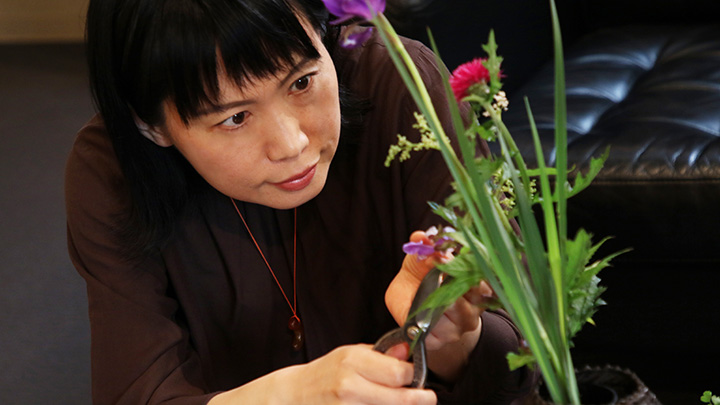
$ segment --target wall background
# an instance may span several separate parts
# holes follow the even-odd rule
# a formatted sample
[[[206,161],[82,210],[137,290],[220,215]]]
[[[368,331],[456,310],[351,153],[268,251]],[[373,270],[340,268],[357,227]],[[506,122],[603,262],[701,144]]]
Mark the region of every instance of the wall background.
[[[90,337],[87,299],[84,282],[70,262],[67,245],[64,194],[64,167],[76,133],[95,114],[89,92],[83,43],[79,42],[32,43],[0,43],[0,405],[91,405],[90,356]]]
[[[63,181],[65,161],[77,131],[94,113],[88,88],[84,51],[84,18],[89,0],[0,0],[0,349],[0,404],[36,404],[91,405],[90,354],[90,337],[85,286],[70,262],[67,249]]]
[[[89,0],[0,0],[0,43],[36,43],[79,42],[83,40],[84,24],[84,18]]]

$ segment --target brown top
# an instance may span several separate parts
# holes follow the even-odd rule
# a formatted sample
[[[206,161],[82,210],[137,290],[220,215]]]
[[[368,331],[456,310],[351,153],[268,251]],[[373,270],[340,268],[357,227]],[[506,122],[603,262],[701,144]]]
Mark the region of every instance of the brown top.
[[[396,325],[384,305],[384,292],[399,268],[404,255],[401,248],[411,232],[439,222],[425,201],[440,201],[449,192],[449,177],[439,152],[420,152],[402,164],[382,166],[388,149],[398,133],[417,137],[417,131],[412,129],[414,105],[381,43],[375,38],[354,51],[339,50],[334,57],[340,80],[357,94],[372,101],[373,110],[365,116],[365,129],[359,143],[337,153],[322,193],[298,209],[297,302],[306,337],[304,350],[295,353],[290,346],[292,335],[287,326],[291,311],[229,200],[208,186],[204,193],[200,209],[181,218],[168,246],[135,265],[123,260],[122,249],[114,232],[129,212],[130,195],[101,119],[96,116],[80,131],[67,164],[66,181],[69,251],[75,266],[87,284],[92,340],[93,403],[143,404],[147,403],[204,404],[216,392],[233,388],[279,368],[312,360],[340,345],[363,342],[371,343]],[[518,347],[517,332],[507,318],[499,313],[484,313],[483,333],[465,377],[447,392],[439,392],[441,403],[497,403],[498,399],[514,393],[529,380],[524,372],[508,374],[505,353]],[[285,290],[291,293],[293,242],[292,210],[284,211],[240,202],[239,207]],[[415,41],[407,44],[436,98],[445,97],[431,52]]]

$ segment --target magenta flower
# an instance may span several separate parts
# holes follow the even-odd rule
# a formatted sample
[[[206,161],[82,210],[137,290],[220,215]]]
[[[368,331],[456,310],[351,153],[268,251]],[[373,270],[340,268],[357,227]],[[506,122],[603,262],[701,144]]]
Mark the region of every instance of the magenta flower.
[[[331,23],[338,24],[353,18],[359,18],[366,21],[371,20],[375,14],[383,12],[385,8],[385,0],[323,0],[323,2],[330,13],[339,18]]]
[[[465,97],[469,95],[469,90],[475,85],[483,83],[488,83],[490,79],[488,69],[483,65],[484,59],[476,58],[471,61],[458,66],[453,72],[449,80],[453,92],[457,100],[460,101]]]

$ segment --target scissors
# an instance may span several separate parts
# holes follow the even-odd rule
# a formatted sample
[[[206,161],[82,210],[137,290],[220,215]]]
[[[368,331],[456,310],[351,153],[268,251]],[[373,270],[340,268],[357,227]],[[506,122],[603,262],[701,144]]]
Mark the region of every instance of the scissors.
[[[424,388],[427,377],[427,367],[425,339],[447,308],[448,306],[431,309],[418,310],[431,293],[439,288],[450,277],[434,267],[423,279],[415,295],[410,308],[408,318],[403,325],[386,333],[375,344],[373,349],[384,353],[393,346],[407,342],[412,350],[411,356],[414,366],[414,375],[411,387],[416,388]]]

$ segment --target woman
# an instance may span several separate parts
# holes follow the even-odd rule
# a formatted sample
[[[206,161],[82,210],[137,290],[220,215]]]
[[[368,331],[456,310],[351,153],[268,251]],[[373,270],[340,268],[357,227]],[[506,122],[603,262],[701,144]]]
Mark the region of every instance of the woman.
[[[440,201],[449,191],[449,177],[438,153],[425,153],[387,170],[382,163],[396,133],[413,135],[413,104],[377,37],[354,51],[337,48],[338,29],[327,25],[327,14],[320,0],[91,0],[88,14],[87,33],[91,83],[99,114],[80,131],[67,165],[66,190],[70,254],[87,285],[92,335],[93,399],[98,404],[352,403],[363,404],[507,402],[528,386],[526,371],[508,372],[504,354],[518,348],[519,336],[506,316],[478,310],[479,287],[451,307],[427,341],[434,389],[409,389],[413,367],[404,360],[408,348],[398,347],[383,355],[368,345],[405,318],[413,293],[429,264],[404,256],[399,248],[411,232],[438,222],[425,201]],[[437,99],[443,97],[438,70],[429,51],[416,42],[407,43]]]

